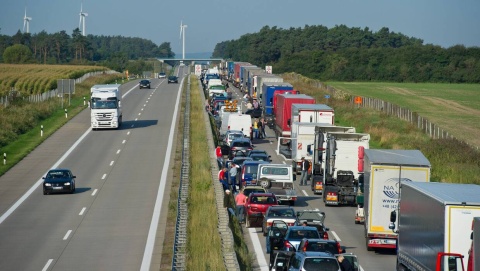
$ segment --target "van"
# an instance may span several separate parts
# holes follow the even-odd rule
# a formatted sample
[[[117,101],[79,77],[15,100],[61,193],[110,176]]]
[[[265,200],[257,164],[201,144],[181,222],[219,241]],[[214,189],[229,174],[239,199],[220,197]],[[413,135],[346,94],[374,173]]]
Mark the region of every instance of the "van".
[[[252,131],[252,121],[250,115],[238,114],[231,114],[228,118],[227,129],[230,130],[238,130],[243,131],[245,137],[250,137],[250,135]],[[223,127],[223,122],[222,125]]]

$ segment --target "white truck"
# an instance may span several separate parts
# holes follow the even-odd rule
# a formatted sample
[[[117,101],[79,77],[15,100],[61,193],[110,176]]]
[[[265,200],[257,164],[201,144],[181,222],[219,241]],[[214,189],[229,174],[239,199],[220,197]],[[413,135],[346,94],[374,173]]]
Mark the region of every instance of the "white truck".
[[[328,123],[334,126],[334,109],[324,104],[292,104],[292,111],[291,122],[299,122],[320,123]]]
[[[480,271],[480,217],[475,217],[472,224],[472,228],[471,239],[472,239],[471,246],[469,251],[469,255],[467,267],[467,271]]]
[[[238,130],[243,132],[244,136],[250,138],[250,135],[252,131],[252,120],[250,115],[242,114],[230,114],[228,118],[227,129],[228,130]],[[222,125],[223,127],[223,122]]]
[[[333,126],[329,124],[318,124],[318,122],[315,126],[314,143],[313,147],[312,166],[312,175],[311,188],[314,194],[323,193],[324,178],[324,174],[326,155],[327,133],[331,132],[344,133],[355,133],[356,131],[355,127],[339,126]]]
[[[257,172],[257,179],[259,184],[269,192],[274,193],[278,199],[283,203],[288,202],[290,206],[294,205],[297,199],[297,195],[294,186],[293,182],[295,178],[292,167],[290,165],[282,164],[259,164]]]
[[[467,255],[470,248],[470,231],[474,217],[480,216],[480,186],[472,184],[402,181],[400,188],[400,202],[398,212],[393,210],[390,220],[390,228],[395,231],[395,224],[398,214],[398,229],[397,270],[409,270],[414,271],[421,270],[464,271],[463,258]]]
[[[90,107],[91,111],[91,130],[112,128],[117,129],[121,126],[122,120],[122,114],[120,84],[105,84],[103,85],[95,85],[91,87]]]
[[[355,205],[358,180],[360,175],[364,171],[360,167],[361,156],[364,150],[369,148],[370,135],[363,133],[348,133],[328,132],[327,135],[325,166],[323,188],[323,200],[326,206],[331,205]]]
[[[378,149],[374,150],[365,150],[361,157],[363,160],[364,174],[363,178],[364,182],[363,189],[364,202],[363,206],[358,206],[357,216],[359,212],[364,214],[364,221],[366,244],[366,248],[370,251],[383,248],[390,249],[396,249],[397,234],[389,230],[389,219],[391,211],[398,208],[399,197],[400,193],[399,186],[407,181],[430,182],[430,177],[431,165],[427,158],[418,150],[401,150]]]

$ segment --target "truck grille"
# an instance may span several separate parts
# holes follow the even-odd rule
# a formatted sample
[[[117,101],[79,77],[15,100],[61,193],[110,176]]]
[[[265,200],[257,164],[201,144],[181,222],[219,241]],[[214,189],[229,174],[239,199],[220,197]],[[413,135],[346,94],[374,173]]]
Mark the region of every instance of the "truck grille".
[[[111,121],[113,118],[113,113],[96,113],[95,115],[95,119],[98,121]]]

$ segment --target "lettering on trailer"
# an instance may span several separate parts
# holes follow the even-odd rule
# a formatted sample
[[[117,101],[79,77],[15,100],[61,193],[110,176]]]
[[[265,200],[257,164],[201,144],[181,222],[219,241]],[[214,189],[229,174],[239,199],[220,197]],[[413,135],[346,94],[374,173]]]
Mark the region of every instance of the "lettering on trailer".
[[[297,148],[298,150],[302,150],[302,143],[297,143]]]

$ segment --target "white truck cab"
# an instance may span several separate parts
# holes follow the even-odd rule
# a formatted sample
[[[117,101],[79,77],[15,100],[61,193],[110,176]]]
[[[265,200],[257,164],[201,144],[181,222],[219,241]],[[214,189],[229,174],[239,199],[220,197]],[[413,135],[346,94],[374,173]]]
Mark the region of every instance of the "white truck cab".
[[[117,129],[121,126],[122,120],[121,98],[121,94],[119,89],[121,85],[119,84],[107,84],[105,85],[96,85],[92,86],[91,91],[90,105],[91,113],[91,126],[92,130],[99,129],[103,129],[112,128]]]

